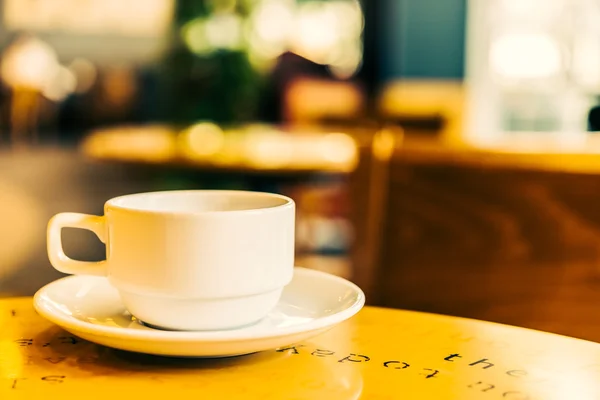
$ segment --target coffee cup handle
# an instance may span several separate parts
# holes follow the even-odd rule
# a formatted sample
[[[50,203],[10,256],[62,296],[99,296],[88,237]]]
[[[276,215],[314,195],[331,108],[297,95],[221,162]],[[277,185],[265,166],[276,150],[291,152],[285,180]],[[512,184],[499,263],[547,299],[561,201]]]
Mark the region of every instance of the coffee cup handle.
[[[86,229],[92,231],[104,244],[106,239],[105,217],[76,213],[60,213],[51,218],[48,224],[47,231],[47,249],[49,260],[54,268],[63,273],[73,274],[103,276],[107,276],[107,261],[90,262],[74,260],[68,257],[64,252],[62,244],[61,235],[62,228],[68,227],[73,228]]]

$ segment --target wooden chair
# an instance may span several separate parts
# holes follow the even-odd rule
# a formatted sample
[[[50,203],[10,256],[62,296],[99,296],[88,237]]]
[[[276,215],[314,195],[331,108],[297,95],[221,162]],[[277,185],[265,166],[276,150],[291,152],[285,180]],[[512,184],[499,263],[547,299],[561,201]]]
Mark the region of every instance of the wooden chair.
[[[600,319],[596,317],[600,302],[600,174],[517,167],[508,162],[494,163],[475,158],[465,161],[459,151],[445,158],[416,155],[414,147],[395,145],[393,154],[380,157],[373,144],[370,159],[358,169],[356,179],[355,202],[361,212],[356,222],[357,234],[354,252],[354,280],[365,290],[369,304],[446,314],[500,322],[600,341]]]
[[[378,304],[380,297],[378,286],[380,277],[381,255],[385,222],[388,207],[391,158],[403,141],[403,131],[397,127],[387,127],[378,130],[359,142],[359,159],[357,167],[350,179],[350,196],[352,200],[351,220],[354,227],[354,239],[351,256],[352,262],[352,280],[362,288],[366,295],[368,304]]]

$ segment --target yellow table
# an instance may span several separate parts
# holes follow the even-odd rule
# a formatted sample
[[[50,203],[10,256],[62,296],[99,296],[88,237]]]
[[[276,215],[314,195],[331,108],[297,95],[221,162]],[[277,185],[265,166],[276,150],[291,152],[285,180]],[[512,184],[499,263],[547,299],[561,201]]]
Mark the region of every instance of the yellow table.
[[[128,353],[101,347],[74,337],[36,315],[30,298],[0,299],[0,400],[25,399],[214,399],[242,398],[247,399],[416,399],[549,400],[560,399],[577,400],[600,399],[600,345],[593,343],[539,332],[478,321],[420,313],[367,307],[351,320],[312,340],[285,348],[230,359],[175,359]]]

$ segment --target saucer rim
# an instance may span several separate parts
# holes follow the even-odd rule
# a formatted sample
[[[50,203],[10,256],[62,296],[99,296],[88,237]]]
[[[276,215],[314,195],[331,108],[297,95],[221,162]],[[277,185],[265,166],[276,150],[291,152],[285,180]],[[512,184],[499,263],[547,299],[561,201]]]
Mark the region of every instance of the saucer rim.
[[[275,329],[271,332],[248,332],[243,328],[227,330],[207,331],[166,331],[153,329],[149,330],[136,330],[127,328],[95,325],[46,307],[42,298],[50,287],[66,280],[76,280],[88,276],[82,275],[72,275],[58,279],[45,285],[37,291],[33,298],[34,309],[44,318],[66,330],[72,329],[80,332],[107,337],[137,339],[158,341],[187,340],[201,340],[205,342],[214,342],[238,340],[246,340],[255,338],[266,339],[292,335],[315,330],[324,329],[345,321],[357,314],[365,305],[365,294],[356,284],[344,278],[326,272],[300,267],[294,267],[294,277],[298,274],[308,275],[320,279],[324,279],[340,283],[352,290],[356,295],[356,300],[346,308],[334,314],[325,316],[294,326]]]

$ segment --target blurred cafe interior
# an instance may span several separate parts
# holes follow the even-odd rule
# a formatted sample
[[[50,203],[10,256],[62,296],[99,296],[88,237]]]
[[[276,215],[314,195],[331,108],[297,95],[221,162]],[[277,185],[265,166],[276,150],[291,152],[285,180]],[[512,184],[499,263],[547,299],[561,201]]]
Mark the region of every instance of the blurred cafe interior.
[[[297,203],[296,264],[350,278],[366,292],[367,304],[481,319],[600,341],[600,143],[600,2],[590,0],[47,0],[0,0],[0,297],[27,296],[61,276],[47,260],[45,230],[49,218],[58,212],[71,211],[102,215],[104,201],[121,194],[176,189],[228,189],[278,192],[292,197]],[[91,232],[66,229],[63,233],[66,253],[79,259],[98,260],[105,258],[105,248]]]

